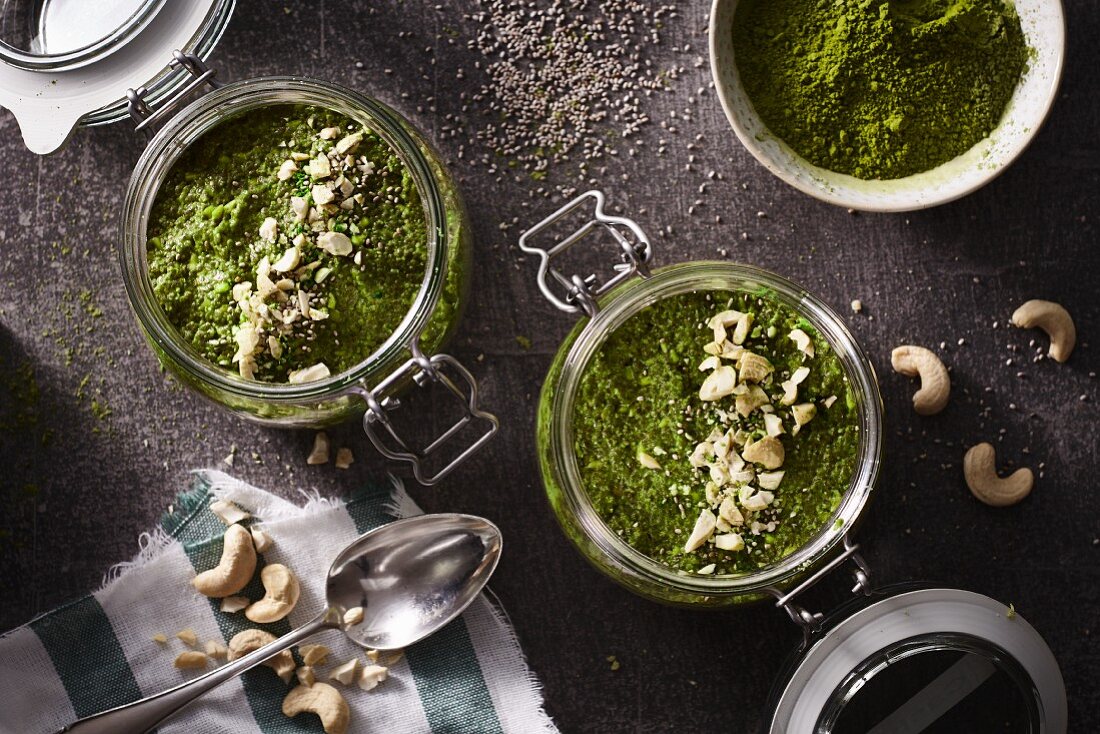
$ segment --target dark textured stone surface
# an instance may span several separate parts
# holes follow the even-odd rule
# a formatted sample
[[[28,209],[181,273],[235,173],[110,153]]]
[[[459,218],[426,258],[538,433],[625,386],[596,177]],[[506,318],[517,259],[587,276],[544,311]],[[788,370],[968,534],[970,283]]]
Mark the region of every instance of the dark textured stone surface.
[[[909,215],[853,215],[810,199],[773,178],[738,145],[711,92],[687,102],[709,80],[707,66],[694,66],[706,47],[704,3],[685,3],[653,59],[686,69],[671,93],[650,99],[654,119],[668,119],[668,109],[695,111],[676,135],[650,126],[646,151],[594,175],[611,200],[654,234],[658,263],[721,257],[763,265],[800,281],[843,314],[880,371],[888,424],[886,471],[859,536],[879,580],[931,579],[1010,602],[1043,634],[1063,666],[1075,732],[1100,730],[1097,645],[1100,572],[1096,351],[1100,163],[1100,100],[1095,89],[1100,21],[1091,2],[1069,1],[1069,48],[1065,79],[1052,117],[1027,153],[994,183],[955,204]],[[78,131],[63,153],[44,159],[25,152],[10,114],[0,115],[0,454],[4,460],[0,550],[0,628],[10,627],[98,585],[107,566],[133,555],[138,534],[150,528],[195,467],[218,466],[233,444],[239,447],[236,475],[290,497],[303,487],[333,494],[350,490],[381,467],[354,424],[334,431],[337,443],[355,446],[359,462],[347,473],[304,465],[312,434],[256,429],[202,402],[162,375],[130,315],[116,260],[116,213],[129,172],[145,143],[127,124]],[[532,423],[541,377],[572,321],[544,303],[513,243],[519,229],[498,230],[501,219],[532,223],[553,207],[526,195],[535,185],[456,161],[478,237],[475,289],[454,354],[477,367],[488,407],[502,417],[503,431],[487,451],[437,489],[412,491],[426,509],[475,512],[500,522],[509,547],[494,583],[545,689],[548,709],[568,732],[715,731],[760,720],[770,682],[798,634],[782,613],[764,606],[732,612],[702,613],[660,607],[630,595],[590,569],[561,535],[544,499],[534,459]],[[457,11],[428,2],[340,3],[329,0],[284,12],[281,4],[243,2],[212,62],[224,79],[289,72],[334,80],[379,97],[406,112],[453,161],[464,136],[441,137],[444,114],[461,114],[460,95],[478,84],[464,40],[477,29]],[[1006,463],[1028,464],[1041,473],[1034,495],[1017,507],[997,511],[978,504],[964,487],[959,466],[965,445],[993,439]],[[902,342],[936,347],[953,370],[954,395],[944,414],[922,420],[908,407],[913,385],[889,370],[889,350]],[[1070,363],[1032,362],[1029,342],[1042,336],[1004,327],[1015,305],[1033,296],[1060,300],[1076,317],[1081,341]],[[38,400],[27,398],[19,370],[33,370]],[[710,169],[721,174],[703,196],[696,192]],[[689,171],[687,143],[704,134]],[[822,606],[839,598],[839,587],[815,600]],[[855,297],[865,304],[860,316],[848,310]],[[657,138],[667,139],[667,153],[656,156]]]

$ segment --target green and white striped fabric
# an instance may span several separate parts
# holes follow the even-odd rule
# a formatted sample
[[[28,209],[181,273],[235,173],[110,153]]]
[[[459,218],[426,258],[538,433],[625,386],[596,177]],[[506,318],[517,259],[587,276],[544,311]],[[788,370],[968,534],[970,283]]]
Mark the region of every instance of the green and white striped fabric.
[[[353,538],[392,519],[420,512],[399,484],[365,490],[346,503],[312,497],[301,507],[218,472],[198,472],[193,487],[163,519],[162,528],[141,537],[138,558],[111,569],[101,590],[50,612],[0,637],[0,734],[52,734],[77,719],[160,691],[197,674],[174,669],[174,657],[186,647],[173,636],[178,630],[195,629],[201,646],[208,640],[224,642],[251,624],[242,614],[221,613],[218,602],[196,594],[189,583],[196,571],[215,566],[220,558],[224,524],[207,509],[213,498],[228,499],[247,509],[275,541],[258,564],[282,562],[294,569],[301,581],[301,600],[288,618],[264,627],[278,635],[309,620],[324,607],[323,580],[334,555]],[[460,618],[429,639],[406,650],[405,656],[391,667],[389,680],[368,693],[353,685],[345,693],[352,710],[351,732],[490,734],[549,734],[558,731],[544,712],[537,682],[526,664],[514,634],[500,611],[482,597]],[[214,690],[157,730],[163,734],[292,734],[323,731],[318,718],[308,713],[290,720],[280,712],[287,687],[270,668],[260,667]],[[333,649],[330,660],[339,663],[364,653],[337,632],[329,630],[314,640]],[[258,576],[242,594],[260,598]],[[158,632],[170,638],[166,646],[152,640]]]

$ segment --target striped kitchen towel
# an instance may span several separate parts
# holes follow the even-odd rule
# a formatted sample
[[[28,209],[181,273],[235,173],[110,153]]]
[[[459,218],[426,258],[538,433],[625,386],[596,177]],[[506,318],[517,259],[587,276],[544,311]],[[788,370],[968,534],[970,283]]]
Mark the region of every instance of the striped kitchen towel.
[[[208,508],[213,499],[227,499],[246,509],[275,541],[257,566],[278,561],[294,569],[301,582],[300,601],[288,618],[264,627],[278,635],[313,618],[324,607],[323,582],[333,556],[353,538],[392,519],[420,512],[398,482],[361,492],[345,503],[313,496],[301,507],[218,472],[196,472],[194,485],[164,517],[162,528],[141,537],[139,556],[110,570],[101,590],[50,612],[0,637],[0,734],[53,734],[76,719],[155,693],[196,675],[172,667],[177,654],[187,648],[173,635],[189,627],[197,633],[200,649],[208,639],[224,643],[240,630],[253,626],[242,614],[221,613],[219,602],[198,595],[189,583],[196,572],[218,564],[225,526]],[[544,712],[538,685],[502,612],[482,596],[460,618],[429,639],[411,647],[391,667],[389,679],[368,693],[353,685],[343,690],[352,710],[350,732],[489,734],[548,734],[558,731]],[[323,732],[318,718],[310,713],[287,719],[280,710],[288,688],[269,667],[259,667],[215,689],[158,729],[163,734],[226,734]],[[332,648],[331,665],[364,653],[337,631],[325,631],[312,641]],[[257,577],[242,593],[255,599],[263,594]],[[156,634],[167,635],[167,645],[153,641]],[[317,678],[326,679],[324,666]]]

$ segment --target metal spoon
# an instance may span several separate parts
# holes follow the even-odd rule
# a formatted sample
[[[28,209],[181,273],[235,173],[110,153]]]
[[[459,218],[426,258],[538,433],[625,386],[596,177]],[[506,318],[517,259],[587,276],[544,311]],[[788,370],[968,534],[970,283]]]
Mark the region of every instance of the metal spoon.
[[[147,732],[204,693],[326,628],[342,629],[349,639],[362,647],[381,650],[398,650],[424,639],[458,616],[478,595],[498,564],[502,542],[499,528],[483,518],[457,514],[433,514],[396,521],[362,535],[338,554],[329,571],[326,586],[327,608],[317,618],[268,645],[190,681],[163,692],[75,722],[57,734],[137,734]],[[361,623],[348,627],[342,621],[345,610],[362,606],[365,616]]]

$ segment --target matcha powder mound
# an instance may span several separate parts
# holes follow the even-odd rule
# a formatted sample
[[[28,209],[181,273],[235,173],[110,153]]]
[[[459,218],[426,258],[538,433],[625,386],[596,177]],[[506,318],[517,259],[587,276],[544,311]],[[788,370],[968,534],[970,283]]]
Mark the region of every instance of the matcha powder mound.
[[[815,165],[864,179],[894,179],[929,170],[969,150],[996,127],[1026,65],[1029,52],[1014,8],[1002,0],[742,0],[737,9],[732,37],[741,80],[755,108],[770,131]]]

